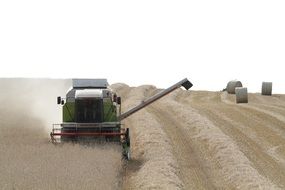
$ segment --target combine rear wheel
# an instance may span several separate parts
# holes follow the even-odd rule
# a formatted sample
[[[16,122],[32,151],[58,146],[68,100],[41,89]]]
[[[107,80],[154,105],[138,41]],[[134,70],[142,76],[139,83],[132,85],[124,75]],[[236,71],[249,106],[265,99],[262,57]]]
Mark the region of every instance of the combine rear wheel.
[[[129,150],[126,155],[126,159],[129,160],[131,159],[131,155],[130,150]]]
[[[122,155],[125,160],[130,160],[131,159],[131,155],[130,150],[129,148],[124,148],[123,146],[123,155]]]

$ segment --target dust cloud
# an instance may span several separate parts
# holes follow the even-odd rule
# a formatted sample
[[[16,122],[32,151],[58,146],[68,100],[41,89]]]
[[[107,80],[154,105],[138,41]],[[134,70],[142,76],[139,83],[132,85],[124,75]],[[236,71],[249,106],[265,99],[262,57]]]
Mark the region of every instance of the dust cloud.
[[[120,146],[112,145],[102,145],[94,147],[79,145],[68,144],[57,146],[53,145],[49,140],[49,132],[52,123],[60,122],[61,118],[61,106],[56,105],[56,96],[60,95],[63,96],[70,85],[71,80],[33,79],[0,79],[0,163],[1,167],[0,174],[0,185],[1,189],[83,189],[121,189],[122,168],[121,151]]]

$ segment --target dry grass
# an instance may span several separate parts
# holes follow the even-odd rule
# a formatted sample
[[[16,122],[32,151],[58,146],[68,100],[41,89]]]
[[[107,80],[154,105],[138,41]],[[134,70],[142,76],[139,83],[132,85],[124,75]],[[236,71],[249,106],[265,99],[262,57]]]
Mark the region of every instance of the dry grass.
[[[149,107],[136,113],[125,121],[126,126],[131,127],[133,157],[136,162],[127,168],[128,173],[127,177],[126,188],[135,189],[284,189],[284,165],[282,161],[284,157],[283,147],[284,139],[284,102],[280,105],[282,98],[271,97],[270,102],[266,99],[267,105],[262,105],[258,99],[257,104],[241,106],[235,104],[233,99],[225,97],[220,92],[188,92],[181,90],[176,91],[163,98]],[[143,86],[132,88],[122,84],[117,84],[112,86],[123,98],[123,111],[134,106],[158,90],[153,86]]]
[[[9,80],[5,79],[0,82],[1,91],[0,100],[1,105],[0,110],[0,163],[1,167],[0,174],[0,185],[1,189],[82,189],[120,189],[121,181],[122,164],[121,159],[121,150],[119,146],[105,145],[90,147],[79,145],[66,144],[62,146],[55,146],[49,142],[47,123],[53,122],[50,120],[57,117],[52,115],[60,115],[59,109],[55,111],[53,108],[57,93],[62,93],[66,88],[68,81],[60,80]]]

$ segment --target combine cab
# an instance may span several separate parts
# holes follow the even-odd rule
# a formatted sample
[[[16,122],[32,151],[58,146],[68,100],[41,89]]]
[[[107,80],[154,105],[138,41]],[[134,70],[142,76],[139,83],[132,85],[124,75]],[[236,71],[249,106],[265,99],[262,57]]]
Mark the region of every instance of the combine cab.
[[[123,155],[126,159],[130,160],[130,143],[129,128],[123,128],[121,122],[124,119],[167,94],[180,87],[184,86],[187,90],[193,86],[187,79],[185,79],[151,97],[135,107],[122,114],[121,113],[121,98],[116,95],[110,88],[106,79],[73,79],[73,86],[67,93],[65,99],[58,97],[57,99],[57,103],[63,105],[63,123],[59,124],[54,124],[50,135],[53,143],[68,142],[82,142],[87,143],[99,141],[119,143],[122,145],[123,151]]]

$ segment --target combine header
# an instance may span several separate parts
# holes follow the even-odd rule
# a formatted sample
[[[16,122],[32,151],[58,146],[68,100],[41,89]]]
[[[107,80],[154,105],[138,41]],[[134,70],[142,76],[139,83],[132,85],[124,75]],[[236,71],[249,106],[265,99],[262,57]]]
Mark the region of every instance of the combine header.
[[[192,83],[186,78],[168,88],[149,98],[138,105],[122,114],[121,113],[121,98],[109,88],[109,85],[106,79],[72,79],[73,84],[72,88],[67,92],[65,100],[59,96],[57,99],[57,103],[63,105],[63,123],[59,124],[54,124],[50,135],[53,143],[68,142],[90,142],[97,141],[116,142],[121,144],[123,148],[123,155],[126,159],[130,160],[130,143],[129,128],[122,127],[121,121],[129,116],[162,97],[183,86],[187,90],[192,87]]]

